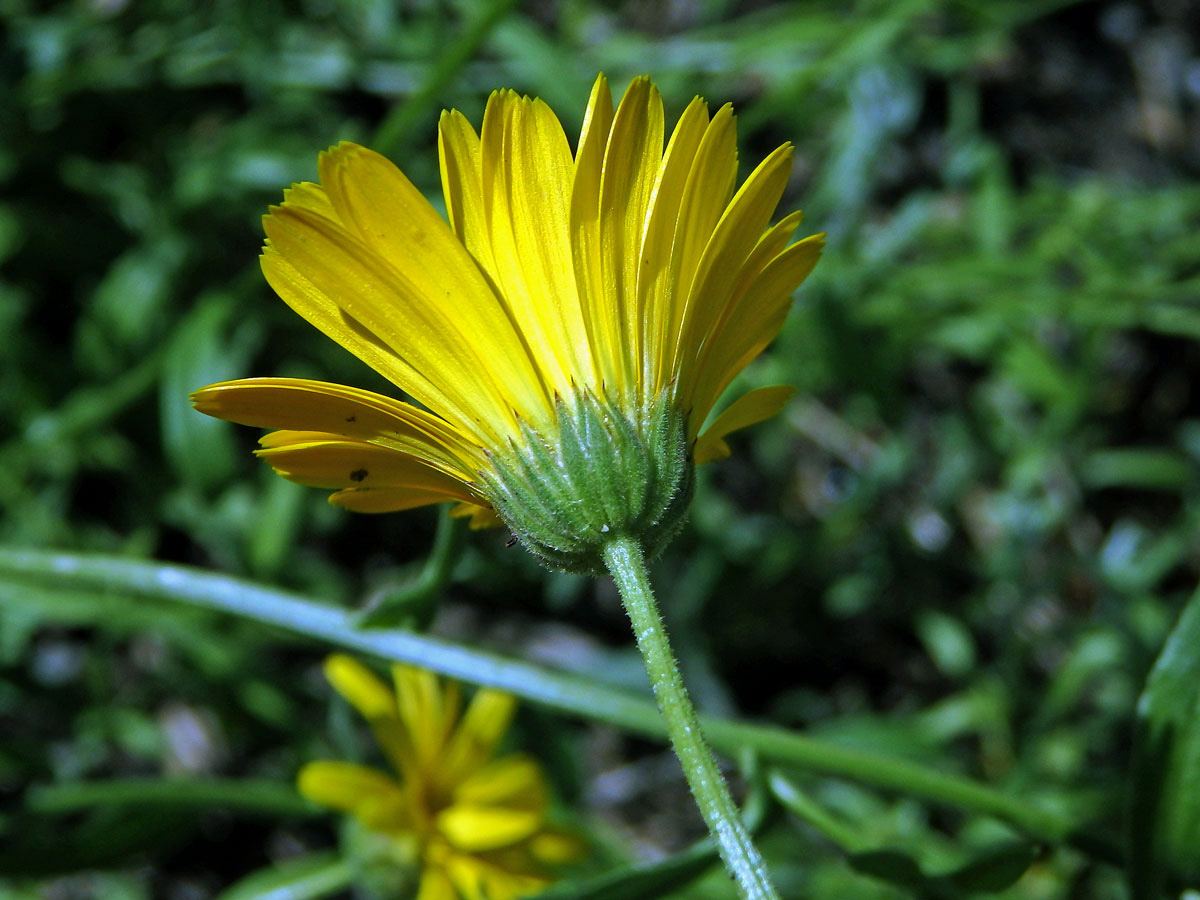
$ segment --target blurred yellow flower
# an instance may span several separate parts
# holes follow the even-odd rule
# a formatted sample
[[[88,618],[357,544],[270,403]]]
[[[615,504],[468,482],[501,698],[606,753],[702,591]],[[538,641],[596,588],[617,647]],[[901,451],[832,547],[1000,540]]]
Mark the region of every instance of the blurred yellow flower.
[[[458,687],[423,669],[393,665],[394,691],[360,663],[345,655],[332,655],[325,663],[325,673],[332,686],[368,720],[379,744],[398,777],[374,768],[338,761],[317,761],[304,766],[298,777],[298,790],[312,801],[351,814],[369,830],[413,846],[421,871],[417,900],[509,900],[535,893],[550,883],[546,868],[578,857],[579,842],[546,826],[547,788],[539,765],[523,753],[495,758],[496,749],[507,730],[516,706],[513,696],[487,688],[477,691],[463,712]]]
[[[438,145],[449,226],[393,163],[371,150],[346,142],[320,155],[320,183],[296,184],[266,217],[262,268],[270,284],[291,307],[426,408],[355,388],[295,378],[254,378],[211,385],[193,395],[197,410],[236,422],[279,430],[263,438],[259,454],[287,479],[335,491],[330,502],[362,512],[391,512],[449,500],[478,527],[504,522],[544,561],[571,570],[597,568],[596,544],[617,533],[639,536],[652,551],[674,532],[691,497],[692,465],[728,455],[725,435],[778,413],[793,390],[774,386],[746,393],[703,428],[719,397],[734,377],[779,333],[794,290],[818,261],[823,235],[789,243],[801,219],[798,211],[767,227],[790,174],[792,149],[786,144],[769,155],[735,191],[738,166],[734,116],[728,104],[712,115],[700,97],[688,104],[664,149],[664,112],[658,89],[645,77],[633,80],[616,110],[603,75],[594,85],[574,155],[558,119],[545,103],[504,90],[490,96],[479,134],[457,110],[442,113]]]

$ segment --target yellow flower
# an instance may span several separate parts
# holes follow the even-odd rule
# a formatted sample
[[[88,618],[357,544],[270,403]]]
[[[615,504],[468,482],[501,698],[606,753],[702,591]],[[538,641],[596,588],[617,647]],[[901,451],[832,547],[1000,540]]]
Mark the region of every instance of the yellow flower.
[[[326,661],[325,673],[332,686],[369,721],[376,738],[399,778],[377,769],[339,761],[316,761],[304,767],[298,777],[299,792],[315,802],[351,814],[369,830],[388,836],[401,846],[413,844],[421,871],[417,900],[508,900],[537,892],[549,883],[544,866],[567,862],[579,852],[576,841],[546,826],[547,788],[539,765],[520,753],[494,758],[496,749],[507,730],[516,705],[513,696],[495,690],[479,689],[463,712],[456,684],[440,681],[429,671],[401,665],[393,666],[394,690],[349,656],[333,655]]]
[[[194,394],[197,410],[236,422],[278,430],[264,438],[259,454],[286,478],[335,491],[330,502],[362,512],[384,512],[449,501],[477,527],[504,522],[547,563],[582,572],[596,568],[596,545],[612,534],[633,534],[652,552],[674,532],[691,497],[692,465],[727,456],[726,434],[778,413],[792,389],[774,386],[745,393],[704,428],[728,383],[779,333],[794,290],[817,262],[823,235],[789,243],[801,219],[798,211],[767,227],[789,177],[792,149],[786,144],[769,155],[735,191],[738,167],[734,117],[728,104],[712,115],[699,97],[685,109],[664,149],[664,114],[658,89],[645,77],[633,80],[616,110],[603,75],[594,85],[575,154],[554,114],[544,102],[501,90],[490,97],[479,134],[458,111],[444,112],[438,125],[441,172],[449,226],[393,163],[365,148],[344,142],[319,157],[320,184],[295,184],[266,218],[262,269],[273,288],[298,313],[374,368],[424,407],[346,386],[289,378],[254,378],[212,385]]]

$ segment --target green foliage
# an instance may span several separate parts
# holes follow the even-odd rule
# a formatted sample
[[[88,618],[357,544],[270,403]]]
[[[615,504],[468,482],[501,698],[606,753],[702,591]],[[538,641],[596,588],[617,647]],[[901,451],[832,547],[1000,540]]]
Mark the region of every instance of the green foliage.
[[[1195,594],[1184,610],[1151,671],[1137,709],[1138,718],[1134,752],[1133,779],[1130,792],[1130,864],[1134,895],[1138,898],[1156,898],[1168,881],[1194,882],[1200,875],[1200,850],[1195,839],[1200,827],[1200,624],[1200,594]]]
[[[314,855],[289,860],[277,866],[252,873],[218,895],[218,900],[316,900],[345,889],[351,881],[352,872],[348,863],[334,855]]]
[[[733,458],[700,470],[690,521],[657,566],[656,581],[687,678],[723,752],[752,745],[770,768],[750,792],[769,808],[757,836],[788,897],[1130,897],[1120,846],[1132,832],[1139,899],[1195,887],[1194,730],[1195,602],[1170,632],[1197,580],[1200,324],[1200,168],[1186,48],[1196,22],[1186,8],[1062,3],[1057,0],[645,4],[302,0],[0,3],[0,264],[0,541],[36,564],[0,575],[0,897],[323,896],[347,883],[331,818],[313,816],[288,788],[305,760],[361,757],[369,744],[329,696],[316,667],[332,641],[385,655],[397,646],[468,679],[503,675],[526,701],[514,740],[551,768],[563,820],[587,837],[593,852],[554,896],[731,897],[697,833],[672,763],[659,755],[643,677],[607,583],[544,573],[499,533],[435,532],[432,512],[357,518],[272,475],[251,458],[254,435],[191,412],[185,394],[207,382],[251,375],[302,375],[387,391],[380,379],[300,321],[272,296],[258,272],[259,217],[290,182],[314,178],[317,151],[343,138],[386,151],[439,206],[435,115],[450,106],[477,120],[488,91],[505,85],[544,97],[575,130],[594,74],[604,69],[617,88],[648,70],[675,116],[695,93],[737,106],[744,170],[785,139],[798,148],[790,198],[831,241],[777,344],[741,378],[743,387],[793,383],[801,392],[780,418],[732,437]],[[297,624],[196,599],[223,595],[224,586],[248,603],[314,615]],[[262,583],[172,581],[160,563],[186,563]],[[61,567],[96,551],[112,568],[88,580]],[[438,638],[357,629],[359,622],[433,629]]]

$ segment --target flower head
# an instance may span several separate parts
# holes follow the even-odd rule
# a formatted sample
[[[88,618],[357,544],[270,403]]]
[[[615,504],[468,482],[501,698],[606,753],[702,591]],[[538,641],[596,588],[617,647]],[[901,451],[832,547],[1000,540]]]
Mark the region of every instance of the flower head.
[[[721,393],[782,327],[792,292],[813,268],[823,243],[820,234],[789,244],[801,218],[797,211],[768,227],[790,173],[791,146],[777,148],[738,186],[734,117],[728,104],[712,115],[699,97],[686,108],[664,148],[664,115],[659,92],[647,78],[634,79],[615,110],[603,75],[594,86],[574,155],[558,120],[544,102],[501,90],[490,97],[479,133],[458,111],[444,112],[438,126],[442,179],[449,225],[394,165],[369,149],[345,142],[320,155],[320,184],[295,184],[264,220],[263,270],[270,284],[293,309],[393,382],[424,408],[367,391],[303,379],[259,378],[212,385],[193,395],[198,410],[245,424],[280,429],[264,437],[259,454],[287,479],[335,490],[330,501],[353,510],[382,513],[450,500],[477,526],[505,522],[543,561],[573,571],[594,571],[605,536],[631,533],[653,552],[674,532],[690,500],[693,465],[727,455],[726,434],[778,413],[792,389],[772,386],[745,394],[704,427]]]
[[[515,698],[501,692],[481,688],[463,711],[457,685],[442,683],[427,670],[398,665],[393,666],[394,690],[349,656],[333,655],[325,663],[326,676],[335,689],[367,719],[395,774],[336,760],[306,764],[298,776],[299,792],[315,802],[349,813],[370,831],[384,835],[412,856],[420,869],[419,900],[506,900],[536,892],[550,883],[544,867],[570,860],[579,851],[575,840],[546,827],[547,788],[539,765],[521,753],[493,758],[514,714]]]

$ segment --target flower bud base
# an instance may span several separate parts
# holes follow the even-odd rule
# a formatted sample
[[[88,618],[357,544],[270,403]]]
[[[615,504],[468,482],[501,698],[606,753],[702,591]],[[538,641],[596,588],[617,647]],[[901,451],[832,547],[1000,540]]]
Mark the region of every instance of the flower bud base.
[[[688,443],[685,417],[662,396],[643,409],[620,407],[584,391],[567,400],[559,399],[556,408],[556,434],[550,435],[524,424],[521,441],[514,441],[506,451],[490,454],[491,471],[486,474],[487,492],[496,511],[526,548],[552,569],[581,574],[604,574],[603,547],[618,536],[636,538],[651,558],[665,546],[682,525],[694,488],[694,468]]]

